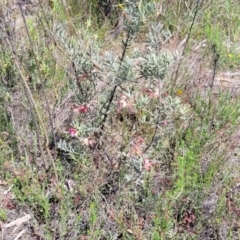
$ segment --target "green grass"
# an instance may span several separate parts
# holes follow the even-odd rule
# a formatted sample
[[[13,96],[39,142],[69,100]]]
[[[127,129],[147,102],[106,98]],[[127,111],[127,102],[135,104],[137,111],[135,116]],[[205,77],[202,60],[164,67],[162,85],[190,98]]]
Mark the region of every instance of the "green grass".
[[[7,219],[7,213],[5,209],[0,208],[0,220],[2,221],[6,221]]]

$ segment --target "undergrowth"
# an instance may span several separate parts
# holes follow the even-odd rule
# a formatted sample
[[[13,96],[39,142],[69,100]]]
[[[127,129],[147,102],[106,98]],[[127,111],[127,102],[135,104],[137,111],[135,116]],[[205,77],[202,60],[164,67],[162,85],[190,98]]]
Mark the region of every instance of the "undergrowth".
[[[34,3],[20,3],[14,13],[19,25],[14,28],[9,17],[10,2],[1,6],[0,62],[2,67],[0,89],[0,165],[1,181],[12,186],[10,190],[15,197],[0,206],[0,221],[8,222],[8,209],[23,210],[31,215],[29,239],[36,237],[43,239],[227,239],[236,239],[238,222],[235,218],[239,215],[237,197],[239,193],[233,189],[237,176],[232,175],[229,162],[232,145],[232,136],[238,127],[239,105],[236,83],[222,90],[219,78],[224,70],[236,74],[240,62],[238,40],[239,6],[232,1],[183,1],[141,1],[41,1]]]

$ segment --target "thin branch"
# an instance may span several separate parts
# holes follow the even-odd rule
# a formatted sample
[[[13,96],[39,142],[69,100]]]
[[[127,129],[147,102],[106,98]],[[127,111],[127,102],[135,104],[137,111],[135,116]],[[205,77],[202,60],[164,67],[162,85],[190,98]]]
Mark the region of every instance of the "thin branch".
[[[216,46],[215,44],[212,45],[213,57],[213,74],[210,85],[211,90],[212,92],[213,85],[216,75],[217,68],[217,64],[219,60],[220,55],[219,54],[217,51]]]
[[[147,147],[143,150],[143,154],[144,152],[145,154],[152,145],[155,139],[155,138],[158,128],[160,117],[161,109],[159,108],[158,114],[155,126],[154,132],[152,136],[152,138],[150,142]]]
[[[39,63],[36,56],[33,46],[33,42],[31,37],[29,33],[25,17],[23,13],[22,7],[20,3],[19,5],[21,12],[21,14],[23,19],[25,28],[30,44],[35,61],[41,84],[43,93],[47,106],[47,111],[49,115],[49,119],[53,136],[54,141],[56,142],[53,131],[53,125],[50,108],[47,98],[43,81],[41,77],[41,73]],[[49,157],[51,161],[53,167],[56,180],[58,183],[58,175],[56,169],[55,163],[49,148],[49,138],[45,127],[42,119],[39,112],[38,111],[34,101],[33,99],[34,105],[34,107],[37,113],[38,118],[44,134],[45,140],[45,146]],[[32,95],[30,89],[29,90],[31,97]]]
[[[173,83],[175,83],[178,75],[178,73],[180,69],[181,63],[182,65],[183,56],[185,55],[187,48],[187,46],[191,36],[193,27],[199,10],[200,4],[202,0],[198,0],[197,3],[197,4],[194,14],[189,30],[184,46],[182,54],[182,58],[181,56],[179,63],[175,72],[175,76],[173,77],[174,79],[173,78]]]
[[[8,45],[11,50],[13,58],[13,60],[20,74],[25,91],[27,99],[30,104],[30,109],[34,124],[36,128],[36,131],[37,139],[41,154],[43,158],[46,170],[47,168],[48,170],[48,164],[43,151],[42,144],[40,138],[40,130],[39,130],[37,121],[36,117],[39,114],[34,100],[27,82],[29,77],[24,75],[23,71],[20,65],[20,62],[15,52],[11,38],[5,38]],[[6,29],[6,22],[4,17],[3,19],[5,27]]]
[[[105,123],[107,119],[109,112],[111,106],[117,89],[120,85],[121,87],[121,83],[119,83],[114,86],[112,91],[111,92],[108,103],[106,107],[106,108],[103,119],[101,125],[100,130],[101,128],[101,133],[100,133],[101,135],[104,128],[105,124]],[[122,41],[123,45],[123,50],[122,54],[120,58],[119,70],[120,70],[122,63],[125,57],[127,48],[129,46],[130,38],[131,40],[131,35],[130,31],[132,31],[130,28],[128,32],[127,31],[127,36],[125,42],[124,40]]]

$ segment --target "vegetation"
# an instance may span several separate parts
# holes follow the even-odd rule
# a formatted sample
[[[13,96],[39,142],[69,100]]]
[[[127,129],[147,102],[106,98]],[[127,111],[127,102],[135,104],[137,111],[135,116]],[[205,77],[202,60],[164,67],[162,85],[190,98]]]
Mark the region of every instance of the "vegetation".
[[[2,235],[13,238],[23,236],[27,239],[165,239],[239,239],[239,180],[238,173],[240,168],[238,142],[240,136],[239,125],[240,102],[238,97],[240,56],[239,45],[240,7],[237,1],[224,0],[194,1],[115,0],[109,1],[84,0],[58,1],[38,1],[16,3],[12,0],[0,5],[0,63],[2,67],[0,73],[0,189],[2,193],[0,211]],[[31,217],[28,224],[21,222],[17,231],[6,224],[27,214]]]

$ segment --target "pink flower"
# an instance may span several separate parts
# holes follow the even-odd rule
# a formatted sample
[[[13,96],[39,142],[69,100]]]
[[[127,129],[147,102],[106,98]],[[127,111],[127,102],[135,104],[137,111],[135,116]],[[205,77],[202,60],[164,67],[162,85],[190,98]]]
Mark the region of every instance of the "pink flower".
[[[168,122],[167,121],[163,121],[162,124],[163,126],[167,126],[168,124]]]
[[[78,109],[80,113],[87,113],[88,112],[88,108],[86,104],[82,105],[78,108]]]
[[[76,104],[74,104],[73,108],[73,112],[77,113],[81,113],[84,114],[88,112],[88,106],[85,104],[84,104],[80,106],[79,106]]]
[[[144,144],[144,139],[140,136],[139,135],[136,139],[135,143],[137,143],[135,145],[139,146],[143,144]]]
[[[148,88],[144,90],[144,94],[145,92],[147,96],[151,98],[158,98],[159,96],[158,92],[153,91]]]
[[[96,141],[93,139],[88,138],[84,138],[83,140],[83,144],[87,146],[91,149],[95,149],[94,148],[96,145]]]
[[[71,128],[67,131],[69,131],[71,137],[72,137],[76,136],[77,130],[75,128]]]
[[[117,111],[118,113],[123,111],[124,109],[130,112],[131,113],[135,113],[134,104],[133,100],[127,97],[126,95],[122,94],[121,95],[118,101],[118,107]]]
[[[150,171],[150,170],[153,165],[153,163],[148,160],[150,159],[145,159],[144,162],[144,168],[146,171]]]

